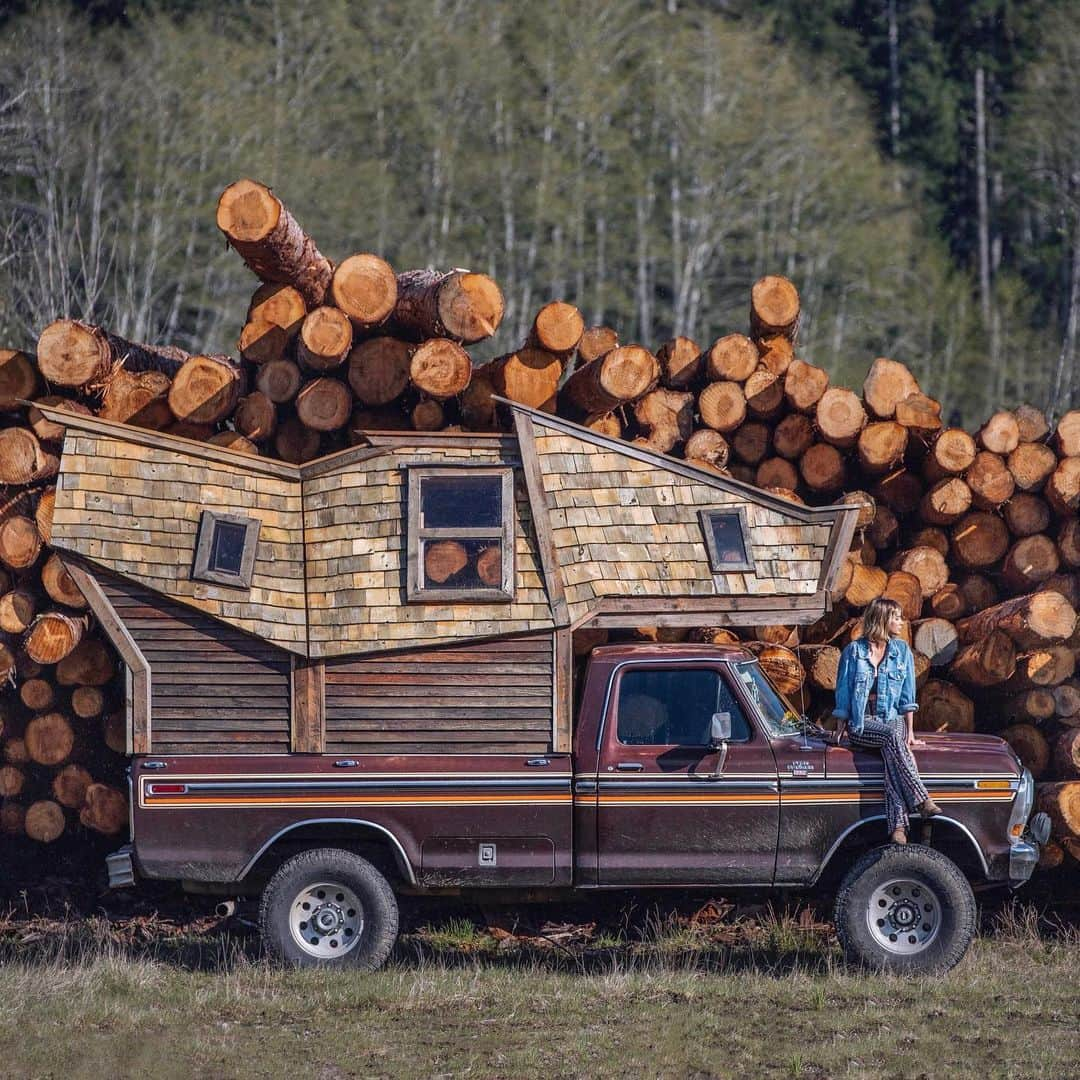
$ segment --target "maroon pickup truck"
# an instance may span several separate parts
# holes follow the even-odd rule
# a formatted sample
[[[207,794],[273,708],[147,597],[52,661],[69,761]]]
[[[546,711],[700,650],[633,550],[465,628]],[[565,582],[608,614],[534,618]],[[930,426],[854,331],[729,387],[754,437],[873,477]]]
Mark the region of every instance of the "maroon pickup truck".
[[[1020,885],[1031,875],[1048,824],[1040,814],[1028,825],[1034,783],[1005,742],[990,736],[930,735],[917,755],[926,786],[945,812],[928,827],[916,821],[907,847],[886,843],[880,758],[831,743],[806,727],[747,652],[734,647],[629,645],[596,648],[580,681],[572,754],[336,755],[137,756],[132,767],[133,846],[110,858],[114,879],[175,878],[236,895],[261,893],[261,930],[269,953],[292,964],[378,967],[388,957],[398,929],[396,894],[496,889],[555,898],[588,890],[663,888],[722,890],[828,890],[835,895],[835,924],[848,959],[900,971],[944,970],[961,959],[976,927],[973,888]]]

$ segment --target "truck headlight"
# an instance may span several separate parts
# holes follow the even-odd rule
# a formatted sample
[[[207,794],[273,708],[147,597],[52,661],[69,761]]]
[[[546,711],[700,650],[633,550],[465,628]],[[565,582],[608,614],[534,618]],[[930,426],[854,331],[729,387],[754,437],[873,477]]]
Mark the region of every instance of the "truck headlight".
[[[1020,838],[1026,825],[1034,801],[1034,781],[1032,773],[1025,767],[1021,775],[1020,782],[1009,821],[1009,840],[1016,840]]]

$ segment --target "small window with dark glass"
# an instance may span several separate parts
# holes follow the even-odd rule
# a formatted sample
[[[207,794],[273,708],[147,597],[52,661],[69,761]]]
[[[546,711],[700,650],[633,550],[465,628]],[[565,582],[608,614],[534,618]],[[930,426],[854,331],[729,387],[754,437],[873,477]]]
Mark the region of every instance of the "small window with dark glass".
[[[243,588],[250,588],[260,525],[258,520],[236,515],[223,514],[206,510],[201,513],[192,577],[198,580]]]
[[[741,507],[728,510],[701,510],[700,518],[711,565],[714,573],[754,570],[754,564],[749,551],[747,522],[745,509]]]
[[[514,585],[513,530],[514,499],[512,469],[434,468],[410,468],[409,473],[408,600],[413,601],[512,601]]]

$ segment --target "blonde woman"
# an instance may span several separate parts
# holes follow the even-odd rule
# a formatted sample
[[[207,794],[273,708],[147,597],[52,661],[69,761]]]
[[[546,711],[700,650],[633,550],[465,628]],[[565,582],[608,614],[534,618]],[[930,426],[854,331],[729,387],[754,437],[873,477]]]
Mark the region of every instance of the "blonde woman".
[[[863,635],[850,643],[842,652],[838,672],[834,716],[846,722],[849,741],[853,748],[878,750],[883,758],[886,812],[891,842],[907,844],[909,812],[917,811],[925,819],[941,813],[921,780],[911,750],[925,744],[914,736],[913,717],[917,709],[913,655],[902,637],[902,611],[895,601],[878,598],[869,604],[863,616]]]

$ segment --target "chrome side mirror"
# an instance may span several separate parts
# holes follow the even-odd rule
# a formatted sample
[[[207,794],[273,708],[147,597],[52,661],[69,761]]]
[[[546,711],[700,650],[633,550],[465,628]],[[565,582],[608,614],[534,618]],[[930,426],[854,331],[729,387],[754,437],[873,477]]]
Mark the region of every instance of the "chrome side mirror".
[[[711,719],[709,741],[710,749],[718,749],[730,740],[732,731],[731,713],[727,712],[713,713]]]

